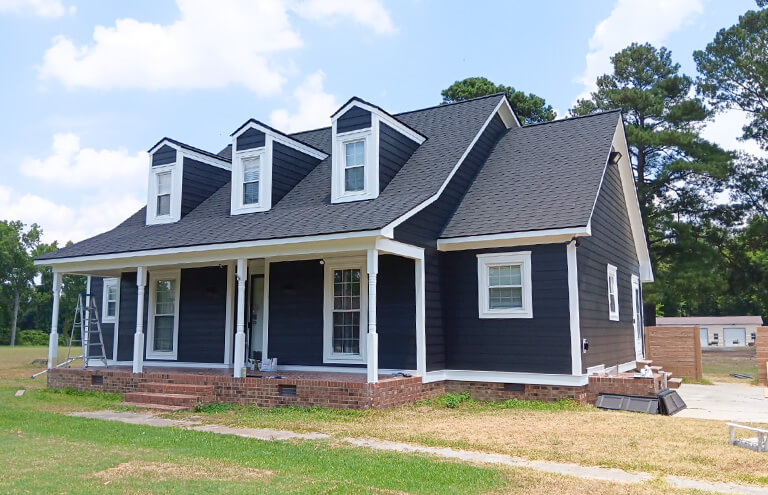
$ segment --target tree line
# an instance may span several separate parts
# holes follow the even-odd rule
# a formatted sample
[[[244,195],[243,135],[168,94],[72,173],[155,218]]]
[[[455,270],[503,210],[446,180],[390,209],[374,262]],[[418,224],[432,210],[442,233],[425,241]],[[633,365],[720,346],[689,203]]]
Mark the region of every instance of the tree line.
[[[634,43],[611,57],[613,72],[600,76],[590,97],[576,102],[568,116],[582,116],[617,108],[622,110],[638,192],[638,198],[648,240],[656,281],[644,287],[645,299],[655,305],[658,316],[749,314],[768,315],[768,159],[725,149],[701,137],[704,126],[722,112],[736,108],[749,116],[740,138],[768,148],[768,0],[757,0],[757,9],[746,12],[735,25],[719,31],[711,43],[691,54],[698,70],[695,77],[683,74],[667,48]],[[0,222],[0,343],[15,343],[19,330],[50,329],[52,273],[49,267],[34,267],[33,258],[58,248],[57,243],[42,244],[40,226],[5,220]],[[444,104],[500,92],[506,94],[523,125],[550,122],[557,117],[552,107],[540,96],[495,83],[481,76],[457,81],[441,92]],[[64,275],[59,326],[63,333],[70,330],[78,293],[85,292],[85,277]]]
[[[749,120],[742,130],[741,140],[755,143],[768,152],[768,8],[768,0],[757,0],[757,9],[744,13],[735,25],[720,30],[709,44],[691,54],[698,70],[695,76],[685,75],[667,48],[633,43],[611,57],[612,72],[599,77],[591,97],[577,101],[568,116],[577,117],[614,109],[622,110],[640,204],[655,275],[655,283],[644,285],[645,300],[655,305],[658,316],[749,314],[768,316],[768,159],[724,149],[702,137],[703,127],[725,111],[736,109],[745,113]],[[552,121],[557,116],[542,97],[494,83],[480,76],[458,81],[441,93],[446,103],[503,91],[524,125]]]

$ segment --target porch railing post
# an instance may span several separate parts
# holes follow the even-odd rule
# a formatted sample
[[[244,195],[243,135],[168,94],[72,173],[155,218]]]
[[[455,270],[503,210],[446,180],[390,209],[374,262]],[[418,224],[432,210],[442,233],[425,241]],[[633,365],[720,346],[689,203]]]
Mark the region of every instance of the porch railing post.
[[[61,274],[58,272],[53,272],[53,280],[52,284],[53,300],[51,326],[51,330],[49,338],[48,369],[52,369],[55,365],[54,362],[56,361],[58,354],[58,326],[60,299],[61,287]]]
[[[236,271],[237,281],[237,307],[236,328],[234,354],[234,366],[233,375],[236,379],[242,377],[242,369],[245,363],[245,297],[247,274],[247,260],[242,258],[237,260],[237,267]]]
[[[368,314],[367,353],[367,383],[378,383],[378,336],[376,326],[376,318],[377,296],[376,290],[377,286],[378,260],[378,250],[372,249],[367,251],[368,302]]]
[[[134,337],[133,360],[133,373],[143,373],[143,367],[145,341],[144,330],[144,302],[145,288],[147,281],[147,268],[143,266],[137,267],[137,276],[136,280],[137,288],[136,328]]]
[[[415,276],[416,316],[416,357],[417,371],[422,377],[426,377],[426,355],[425,302],[426,298],[425,289],[425,263],[424,259],[414,259]]]

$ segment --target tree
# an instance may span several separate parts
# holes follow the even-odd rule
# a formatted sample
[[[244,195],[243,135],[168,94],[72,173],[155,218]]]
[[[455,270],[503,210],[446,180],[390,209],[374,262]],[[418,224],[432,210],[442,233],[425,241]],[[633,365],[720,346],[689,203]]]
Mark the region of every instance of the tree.
[[[720,30],[704,50],[695,51],[693,55],[700,76],[697,80],[697,92],[708,98],[717,109],[740,109],[750,115],[750,121],[743,129],[743,138],[756,140],[764,149],[768,150],[768,8],[755,11],[748,11],[741,17],[736,25]],[[764,7],[768,4],[767,0],[758,0],[758,7]]]
[[[32,224],[27,232],[24,232],[24,223],[17,221],[0,221],[0,281],[11,295],[13,302],[10,345],[15,345],[15,341],[18,319],[19,307],[22,297],[28,293],[33,283],[34,278],[37,272],[33,264],[32,254],[40,243],[41,232],[36,224]]]
[[[547,105],[544,99],[531,93],[527,94],[510,86],[498,85],[484,77],[470,77],[463,80],[455,82],[450,86],[442,91],[443,103],[451,103],[479,97],[497,93],[505,93],[508,98],[513,109],[523,125],[551,121],[557,117],[551,105]]]
[[[646,290],[647,300],[662,304],[667,314],[688,314],[692,308],[706,308],[707,312],[716,311],[716,301],[704,300],[708,296],[700,288],[720,259],[721,254],[710,245],[711,238],[720,236],[723,222],[729,218],[729,210],[716,204],[712,199],[724,189],[732,172],[732,155],[700,137],[700,130],[712,114],[700,98],[690,96],[694,81],[688,76],[680,73],[680,66],[672,61],[671,53],[665,48],[658,49],[649,44],[634,43],[612,57],[613,73],[600,76],[597,81],[597,90],[587,99],[578,101],[571,112],[574,116],[585,115],[617,108],[622,109],[632,165],[635,173],[639,201],[658,283]],[[707,267],[700,263],[687,261],[708,259]]]

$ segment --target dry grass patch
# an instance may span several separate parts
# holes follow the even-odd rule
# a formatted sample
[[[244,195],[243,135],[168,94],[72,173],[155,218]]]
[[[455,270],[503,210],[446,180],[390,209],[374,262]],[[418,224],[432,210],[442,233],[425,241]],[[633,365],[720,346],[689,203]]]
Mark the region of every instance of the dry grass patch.
[[[110,482],[126,478],[151,479],[158,481],[183,480],[230,481],[236,482],[264,480],[269,478],[273,475],[273,471],[210,462],[191,464],[181,464],[162,462],[152,462],[132,460],[95,473],[91,475],[105,482]]]

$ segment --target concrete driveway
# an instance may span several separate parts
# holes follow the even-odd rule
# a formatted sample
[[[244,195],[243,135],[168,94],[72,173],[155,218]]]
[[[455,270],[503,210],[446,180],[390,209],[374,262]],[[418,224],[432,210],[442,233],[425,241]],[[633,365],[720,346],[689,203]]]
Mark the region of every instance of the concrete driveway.
[[[687,405],[686,409],[678,413],[674,417],[681,417],[707,419],[737,422],[751,422],[768,424],[768,398],[764,398],[764,391],[762,387],[732,383],[717,383],[713,385],[704,385],[684,384],[679,388],[678,392]]]

